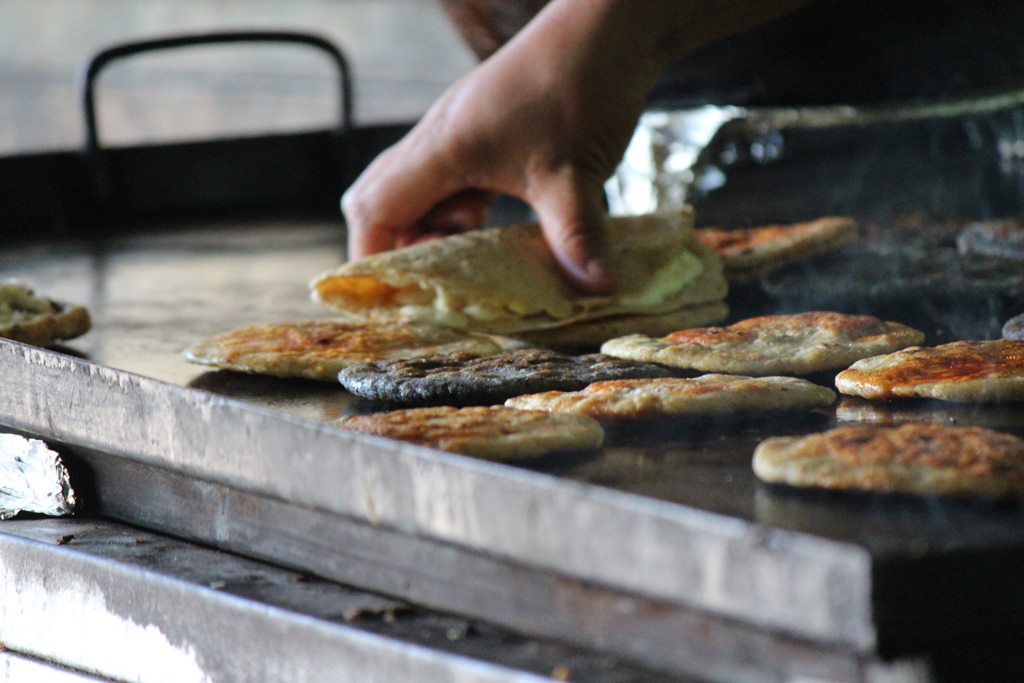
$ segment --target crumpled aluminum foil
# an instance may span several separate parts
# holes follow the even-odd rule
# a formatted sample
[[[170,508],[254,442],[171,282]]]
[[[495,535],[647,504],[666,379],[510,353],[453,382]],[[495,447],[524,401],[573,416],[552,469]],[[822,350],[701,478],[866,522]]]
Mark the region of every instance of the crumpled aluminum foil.
[[[697,177],[695,168],[701,152],[725,123],[745,115],[745,110],[735,107],[707,107],[688,110],[654,110],[646,112],[641,116],[630,143],[618,168],[605,187],[610,213],[614,215],[637,215],[661,210],[680,209],[686,204],[692,188],[702,182],[714,182],[713,178],[702,179]]]
[[[65,516],[73,513],[76,505],[76,497],[71,485],[68,472],[58,453],[52,450],[42,441],[11,434],[0,434],[0,519],[9,519],[21,512],[30,512],[53,516]]]
[[[622,161],[605,187],[610,213],[614,215],[631,215],[682,208],[688,201],[726,185],[728,169],[735,164],[767,165],[779,160],[785,153],[786,136],[789,131],[850,127],[957,118],[993,129],[998,140],[996,148],[1005,173],[1021,175],[1024,162],[1024,91],[1011,91],[947,102],[912,104],[900,103],[861,107],[840,105],[796,108],[747,108],[731,106],[707,106],[690,109],[656,109],[645,112],[640,119]]]

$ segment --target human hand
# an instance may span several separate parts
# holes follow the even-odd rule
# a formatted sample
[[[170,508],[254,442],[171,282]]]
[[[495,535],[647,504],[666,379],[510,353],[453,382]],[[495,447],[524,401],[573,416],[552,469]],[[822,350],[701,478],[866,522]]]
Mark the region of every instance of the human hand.
[[[622,155],[658,70],[654,61],[608,53],[616,41],[591,33],[584,40],[573,38],[575,17],[555,14],[540,24],[532,24],[505,47],[446,91],[405,138],[377,158],[343,197],[343,206],[349,228],[349,254],[352,259],[436,236],[482,227],[489,204],[500,194],[510,194],[527,202],[536,211],[546,240],[569,281],[586,292],[608,292],[615,282],[603,259],[604,246],[600,241],[604,220],[603,185]]]
[[[347,220],[349,257],[356,258],[442,235],[481,228],[489,205],[501,193],[524,199],[535,210],[548,245],[568,280],[582,291],[605,294],[614,288],[614,278],[603,257],[603,184],[617,165],[662,65],[677,54],[779,9],[805,0],[745,0],[736,6],[705,0],[554,0],[505,46],[447,90],[406,137],[378,157],[344,195],[342,205]]]

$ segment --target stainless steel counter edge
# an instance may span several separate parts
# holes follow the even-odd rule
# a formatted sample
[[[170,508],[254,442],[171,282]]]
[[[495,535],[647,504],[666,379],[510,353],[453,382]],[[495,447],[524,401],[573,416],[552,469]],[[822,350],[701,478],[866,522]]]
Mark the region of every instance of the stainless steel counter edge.
[[[96,677],[59,666],[48,662],[6,651],[0,651],[0,683],[23,683],[28,680],[34,683],[109,683],[111,679]]]
[[[0,424],[48,438],[97,450],[290,502],[455,544],[544,569],[747,621],[815,640],[871,652],[877,639],[872,619],[872,560],[864,548],[768,528],[733,518],[531,472],[349,432],[330,425],[302,420],[210,394],[105,367],[63,354],[0,340]]]
[[[279,681],[291,683],[352,680],[387,683],[404,680],[458,681],[462,683],[535,683],[548,678],[329,623],[136,567],[0,532],[0,641],[12,650],[118,680],[213,681]]]

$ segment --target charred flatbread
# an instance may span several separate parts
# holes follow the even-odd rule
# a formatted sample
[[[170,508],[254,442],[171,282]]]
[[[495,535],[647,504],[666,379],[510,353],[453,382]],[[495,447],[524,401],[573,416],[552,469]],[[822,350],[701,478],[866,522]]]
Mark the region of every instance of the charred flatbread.
[[[836,376],[836,387],[841,393],[871,399],[902,397],[924,397],[959,402],[1001,402],[1024,401],[1024,341],[1003,339],[986,341],[959,341],[932,347],[912,347],[894,353],[862,359]]]
[[[794,374],[801,375],[844,367],[858,359],[920,343],[925,338],[922,332],[899,323],[883,321],[872,316],[850,315],[825,311],[815,311],[798,314],[762,316],[745,320],[726,327],[705,327],[678,331],[659,339],[641,335],[632,335],[608,341],[601,348],[602,352],[612,356],[707,372],[719,372],[757,376]]]
[[[351,393],[370,400],[401,403],[462,405],[493,404],[519,394],[554,390],[570,390],[584,387],[592,382],[611,379],[664,377],[670,374],[670,370],[658,365],[621,360],[598,354],[572,356],[542,349],[524,349],[483,357],[459,353],[356,364],[342,369],[338,376],[340,383]]]
[[[351,318],[388,322],[408,320],[433,323],[482,332],[511,335],[622,315],[654,315],[723,300],[727,289],[718,255],[693,241],[691,215],[679,213],[607,218],[605,239],[609,247],[608,260],[618,279],[616,291],[610,295],[598,296],[581,293],[570,286],[561,274],[537,224],[520,225],[460,234],[357,260],[316,278],[311,284],[313,298]]]
[[[538,456],[550,453],[597,449],[603,441],[603,430],[594,419],[580,415],[555,415],[542,411],[524,411],[498,406],[461,408],[444,406],[408,409],[342,418],[337,424],[344,428],[463,454],[501,460]]]
[[[836,398],[833,391],[804,380],[788,377],[746,377],[733,375],[709,374],[694,378],[669,378],[642,380],[624,380],[596,382],[577,392],[548,392],[516,397],[508,400],[505,405],[516,408],[545,410],[553,412],[583,414],[602,420],[639,420],[675,416],[730,416],[812,409],[831,405]]]
[[[305,378],[326,381],[337,381],[338,372],[348,365],[370,361],[415,357],[421,355],[457,352],[479,356],[497,353],[502,350],[498,343],[490,338],[453,329],[426,325],[397,324],[391,325],[359,323],[331,320],[317,320],[241,327],[204,339],[185,352],[184,357],[191,362],[225,369],[283,377]]]
[[[87,332],[91,325],[89,313],[84,307],[67,304],[37,295],[30,287],[16,281],[0,281],[0,337],[38,346],[49,346],[58,341],[72,339]]]
[[[1020,314],[1010,319],[1002,326],[1002,335],[1004,339],[1024,340],[1024,314]]]
[[[974,427],[955,427],[925,424],[908,424],[897,427],[843,426],[823,433],[802,437],[773,437],[759,444],[753,458],[754,473],[763,481],[805,487],[935,495],[1004,497],[1024,495],[1024,440],[1011,435]]]
[[[694,231],[695,238],[702,244],[714,250],[722,259],[726,277],[731,285],[745,284],[792,263],[803,261],[818,255],[835,251],[855,241],[857,237],[857,224],[853,219],[846,217],[824,217],[817,220],[787,225],[772,225],[741,229],[701,228]]]

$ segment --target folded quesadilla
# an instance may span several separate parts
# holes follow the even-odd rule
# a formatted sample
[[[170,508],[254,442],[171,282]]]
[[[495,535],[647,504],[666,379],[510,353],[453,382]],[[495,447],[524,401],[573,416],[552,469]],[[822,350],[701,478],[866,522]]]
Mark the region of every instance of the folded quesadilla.
[[[597,296],[577,291],[564,280],[537,224],[527,224],[460,234],[357,260],[316,278],[311,284],[312,298],[353,318],[384,322],[412,321],[501,334],[549,329],[612,316],[660,314],[723,300],[727,290],[719,256],[693,239],[692,216],[689,212],[629,217],[610,217],[606,222],[609,264],[619,280],[617,290],[611,295]]]

